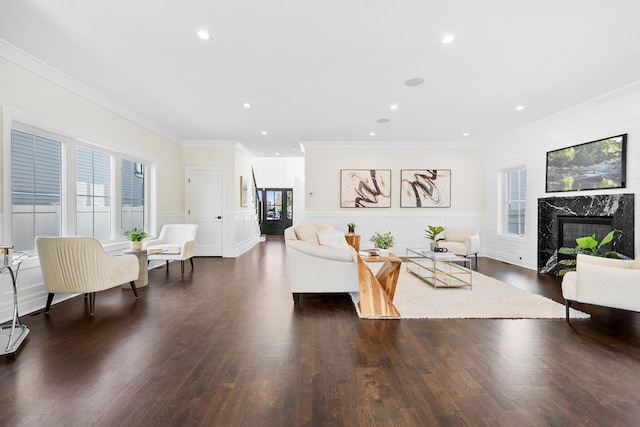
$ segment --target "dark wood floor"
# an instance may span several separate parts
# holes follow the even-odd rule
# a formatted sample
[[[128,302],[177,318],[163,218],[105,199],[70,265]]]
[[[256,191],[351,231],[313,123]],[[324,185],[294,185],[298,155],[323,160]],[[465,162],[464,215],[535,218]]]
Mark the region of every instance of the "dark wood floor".
[[[446,426],[469,425],[504,426],[631,426],[640,424],[640,314],[591,306],[577,307],[594,315],[590,320],[574,320],[570,326],[562,320],[359,320],[347,295],[302,296],[300,308],[294,308],[287,282],[283,241],[269,239],[237,259],[197,258],[193,274],[187,265],[181,278],[179,265],[172,265],[168,275],[163,268],[150,271],[150,286],[141,290],[141,297],[134,301],[130,290],[115,289],[98,294],[95,318],[90,318],[82,296],[55,306],[49,315],[23,316],[32,332],[14,360],[0,359],[0,425],[7,426],[186,426]],[[559,280],[481,257],[479,271],[560,301]]]

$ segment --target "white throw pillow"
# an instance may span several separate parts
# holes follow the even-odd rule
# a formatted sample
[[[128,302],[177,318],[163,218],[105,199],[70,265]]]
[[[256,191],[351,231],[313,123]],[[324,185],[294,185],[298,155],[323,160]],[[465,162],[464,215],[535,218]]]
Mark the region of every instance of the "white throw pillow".
[[[346,242],[346,241],[342,232],[334,230],[321,230],[316,233],[318,241],[321,246],[340,247],[344,247]]]
[[[294,229],[296,235],[298,239],[304,241],[315,244],[319,244],[316,234],[316,230],[314,226],[310,224],[298,224]]]

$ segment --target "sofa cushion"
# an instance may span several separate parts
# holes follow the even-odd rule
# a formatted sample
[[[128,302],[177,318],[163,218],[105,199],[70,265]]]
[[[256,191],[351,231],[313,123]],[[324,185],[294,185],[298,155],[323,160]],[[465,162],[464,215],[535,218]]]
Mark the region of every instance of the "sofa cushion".
[[[316,233],[319,244],[323,246],[340,247],[345,247],[346,241],[342,232],[335,230],[320,230]]]
[[[316,232],[316,228],[311,224],[302,223],[298,225],[294,228],[296,236],[300,240],[305,241],[310,243],[319,244]]]

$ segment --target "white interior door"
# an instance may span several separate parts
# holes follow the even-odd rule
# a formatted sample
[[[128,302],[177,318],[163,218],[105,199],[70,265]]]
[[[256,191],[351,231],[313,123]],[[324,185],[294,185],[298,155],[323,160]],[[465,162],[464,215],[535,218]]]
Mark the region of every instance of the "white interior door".
[[[224,189],[223,170],[212,168],[186,168],[186,186],[185,190],[186,200],[186,223],[199,224],[196,249],[196,256],[222,256],[223,250],[223,213]]]

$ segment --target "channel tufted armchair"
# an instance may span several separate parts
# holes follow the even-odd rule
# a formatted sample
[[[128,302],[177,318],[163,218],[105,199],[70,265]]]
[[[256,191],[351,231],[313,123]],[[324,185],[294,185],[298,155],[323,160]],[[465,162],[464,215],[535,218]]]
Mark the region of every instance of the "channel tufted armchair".
[[[37,237],[36,242],[42,274],[48,294],[45,313],[50,311],[53,298],[56,293],[70,294],[83,293],[89,296],[90,315],[94,316],[95,306],[95,293],[104,290],[129,282],[136,298],[138,294],[135,284],[139,271],[138,260],[135,255],[115,256],[108,255],[98,240],[92,237]]]

